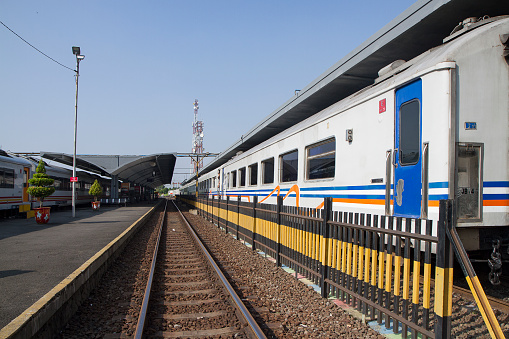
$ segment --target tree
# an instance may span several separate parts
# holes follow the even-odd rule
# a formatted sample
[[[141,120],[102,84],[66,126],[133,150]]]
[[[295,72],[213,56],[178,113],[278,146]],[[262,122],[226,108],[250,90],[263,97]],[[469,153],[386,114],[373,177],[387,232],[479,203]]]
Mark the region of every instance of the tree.
[[[98,196],[101,196],[103,192],[102,188],[97,179],[96,178],[93,184],[89,190],[89,195],[93,195],[94,197],[94,201],[97,201]]]
[[[36,169],[36,173],[34,174],[32,179],[29,179],[29,183],[34,186],[28,187],[27,191],[29,195],[39,198],[39,207],[42,208],[44,198],[54,193],[55,188],[50,186],[54,184],[54,179],[52,179],[46,174],[45,165],[41,158]]]
[[[156,192],[160,194],[161,195],[163,195],[168,194],[169,188],[168,188],[163,185],[160,186],[156,188]]]

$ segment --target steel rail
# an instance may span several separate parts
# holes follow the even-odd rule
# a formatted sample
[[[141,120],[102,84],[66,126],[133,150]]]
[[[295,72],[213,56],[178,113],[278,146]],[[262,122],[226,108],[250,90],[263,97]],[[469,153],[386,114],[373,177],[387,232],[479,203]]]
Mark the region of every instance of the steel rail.
[[[507,302],[501,299],[496,298],[491,296],[487,296],[488,301],[489,300],[491,307],[499,310],[500,311],[504,313],[508,313],[509,315],[509,302]],[[468,289],[461,287],[453,285],[453,293],[457,293],[471,301],[475,301],[475,299],[471,291]]]
[[[152,260],[149,276],[146,287],[141,309],[136,328],[135,337],[137,339],[141,339],[143,335],[144,326],[149,303],[150,295],[153,279],[157,257],[160,240],[162,232],[166,218],[166,213],[168,202],[166,200],[162,221],[159,228],[157,240]]]
[[[198,244],[207,258],[210,264],[215,271],[218,276],[229,293],[235,303],[237,308],[241,313],[245,320],[248,324],[254,336],[261,339],[266,338],[265,334],[263,332],[251,314],[247,309],[242,301],[238,296],[206,248],[194,230],[180,210],[176,205],[174,201],[172,201],[175,207],[178,211],[189,229],[191,234]]]

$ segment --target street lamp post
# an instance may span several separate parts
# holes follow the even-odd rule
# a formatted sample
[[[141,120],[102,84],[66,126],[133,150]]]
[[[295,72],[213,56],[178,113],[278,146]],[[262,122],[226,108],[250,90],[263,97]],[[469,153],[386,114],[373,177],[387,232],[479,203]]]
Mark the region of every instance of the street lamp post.
[[[77,66],[76,73],[76,87],[75,108],[75,112],[74,135],[74,144],[73,165],[73,177],[76,178],[76,152],[77,130],[78,94],[79,65],[80,61],[86,57],[80,53],[80,47],[73,46],[72,49],[74,55],[76,55]],[[76,182],[74,178],[72,184],[72,217],[75,218],[76,192]]]

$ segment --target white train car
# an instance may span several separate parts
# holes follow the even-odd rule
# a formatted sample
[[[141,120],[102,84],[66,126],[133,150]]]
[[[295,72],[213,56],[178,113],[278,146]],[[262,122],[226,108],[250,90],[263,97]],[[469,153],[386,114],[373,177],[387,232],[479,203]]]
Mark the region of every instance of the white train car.
[[[72,170],[50,165],[46,165],[46,172],[54,181],[55,192],[44,199],[44,206],[72,206],[72,184],[70,181],[70,177],[72,177]],[[89,191],[95,179],[97,179],[103,188],[103,196],[99,198],[109,198],[109,188],[110,190],[109,180],[83,171],[77,171],[78,182],[76,184],[76,205],[89,204],[94,200],[93,196],[89,195]],[[38,162],[34,162],[34,172]]]
[[[10,154],[0,150],[0,212],[1,216],[11,216],[19,213],[28,211],[33,208],[39,207],[39,202],[27,193],[28,181],[36,171],[38,160],[30,157],[23,157]],[[55,193],[44,199],[44,206],[48,207],[65,206],[72,206],[72,187],[70,181],[72,174],[72,170],[46,164],[46,174],[54,180]],[[100,198],[108,198],[110,194],[110,180],[86,172],[78,171],[77,174],[79,180],[76,187],[76,204],[90,204],[93,199],[88,192],[95,179],[97,178],[103,188],[103,196]]]
[[[32,163],[25,159],[17,157],[12,157],[0,149],[0,216],[7,216],[14,215],[20,212],[30,210],[31,206],[31,200],[27,192],[28,180],[31,176],[32,172]]]
[[[497,239],[507,246],[509,238],[509,16],[489,19],[473,24],[445,39],[444,43],[408,61],[398,60],[381,70],[374,84],[361,90],[235,157],[220,167],[199,177],[198,192],[247,199],[258,195],[258,202],[274,203],[277,195],[283,195],[285,205],[321,208],[325,197],[332,197],[334,210],[437,220],[439,199],[454,199],[458,207],[458,230],[467,250],[492,249],[492,241]],[[186,193],[192,193],[194,180],[182,188]]]

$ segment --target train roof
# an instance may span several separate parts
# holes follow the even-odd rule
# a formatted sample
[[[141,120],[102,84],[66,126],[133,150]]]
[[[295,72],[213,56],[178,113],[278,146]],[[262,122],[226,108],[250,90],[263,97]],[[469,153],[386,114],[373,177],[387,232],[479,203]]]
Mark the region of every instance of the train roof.
[[[0,163],[10,163],[20,165],[27,166],[31,166],[32,164],[31,162],[25,159],[19,157],[13,156],[4,151],[0,149]],[[0,165],[1,168],[1,164]]]
[[[356,92],[374,83],[378,76],[378,71],[396,60],[410,60],[432,48],[441,45],[444,39],[449,36],[457,24],[470,17],[498,16],[509,13],[509,1],[491,0],[419,0],[314,80],[298,93],[266,117],[199,172],[206,173],[224,164],[239,152],[243,152],[255,146]]]
[[[484,25],[483,29],[478,29],[467,35],[461,35],[462,32],[458,32],[459,37],[450,43],[440,46],[420,55],[413,59],[401,65],[392,72],[381,76],[376,79],[374,84],[369,86],[362,90],[351,95],[304,120],[289,127],[285,130],[253,147],[232,160],[240,160],[278,141],[286,138],[310,126],[312,126],[334,115],[339,114],[347,110],[352,106],[378,95],[382,92],[398,86],[403,83],[407,82],[409,78],[417,77],[432,70],[445,69],[455,67],[455,63],[450,61],[465,48],[471,48],[471,45],[467,43],[467,40],[480,39],[484,39],[488,31],[498,26],[503,27],[502,30],[507,28],[509,33],[509,16],[502,16],[491,18],[478,23],[477,26]]]

